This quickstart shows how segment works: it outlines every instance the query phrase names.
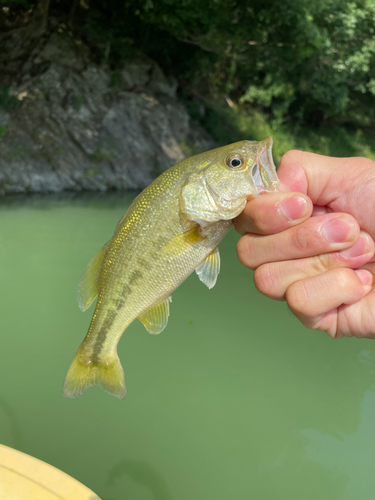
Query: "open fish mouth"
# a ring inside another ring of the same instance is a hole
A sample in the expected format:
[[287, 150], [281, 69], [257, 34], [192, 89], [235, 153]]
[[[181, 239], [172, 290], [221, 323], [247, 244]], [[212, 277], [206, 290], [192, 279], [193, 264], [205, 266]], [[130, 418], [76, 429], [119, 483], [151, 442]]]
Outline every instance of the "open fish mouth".
[[[251, 187], [248, 200], [252, 199], [261, 194], [274, 191], [280, 182], [277, 176], [276, 169], [273, 159], [272, 152], [273, 141], [270, 135], [266, 139], [258, 143], [256, 147], [254, 164], [252, 164], [247, 173], [249, 183]], [[219, 194], [204, 176], [204, 183], [206, 191], [215, 205], [225, 210], [236, 210], [241, 206], [243, 207], [244, 200], [243, 193], [237, 197], [227, 198]]]
[[259, 143], [256, 160], [252, 166], [250, 171], [250, 175], [255, 186], [258, 195], [267, 192], [273, 191], [279, 183], [279, 180], [276, 173], [276, 168], [273, 160], [272, 151], [273, 140], [271, 136], [269, 136], [264, 140]]

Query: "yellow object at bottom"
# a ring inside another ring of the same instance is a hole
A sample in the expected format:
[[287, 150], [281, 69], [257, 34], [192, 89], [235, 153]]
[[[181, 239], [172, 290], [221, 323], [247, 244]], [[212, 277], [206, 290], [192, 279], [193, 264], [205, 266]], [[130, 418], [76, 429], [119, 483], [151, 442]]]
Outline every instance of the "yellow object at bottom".
[[100, 500], [100, 498], [90, 490], [74, 479], [56, 468], [37, 459], [18, 451], [0, 444], [0, 500]]

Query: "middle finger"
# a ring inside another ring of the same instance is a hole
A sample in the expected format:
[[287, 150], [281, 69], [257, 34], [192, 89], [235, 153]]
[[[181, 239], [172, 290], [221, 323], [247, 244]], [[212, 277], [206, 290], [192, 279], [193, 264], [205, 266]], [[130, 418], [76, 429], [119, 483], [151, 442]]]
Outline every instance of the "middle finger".
[[237, 246], [237, 253], [240, 261], [246, 268], [255, 269], [264, 263], [290, 260], [308, 257], [345, 249], [353, 245], [358, 238], [360, 230], [357, 220], [348, 214], [332, 213], [310, 218], [299, 225], [288, 229], [280, 233], [264, 236], [252, 234], [246, 234], [239, 239]]

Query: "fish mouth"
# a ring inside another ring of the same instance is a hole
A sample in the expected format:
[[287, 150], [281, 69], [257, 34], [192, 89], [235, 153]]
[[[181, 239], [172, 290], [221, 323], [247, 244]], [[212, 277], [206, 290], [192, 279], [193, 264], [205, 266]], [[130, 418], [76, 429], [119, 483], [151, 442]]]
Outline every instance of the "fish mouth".
[[271, 136], [268, 136], [265, 140], [260, 142], [258, 147], [256, 160], [252, 166], [250, 171], [250, 175], [258, 195], [267, 192], [273, 191], [280, 182], [277, 176], [276, 169], [273, 159], [272, 152], [273, 141]]

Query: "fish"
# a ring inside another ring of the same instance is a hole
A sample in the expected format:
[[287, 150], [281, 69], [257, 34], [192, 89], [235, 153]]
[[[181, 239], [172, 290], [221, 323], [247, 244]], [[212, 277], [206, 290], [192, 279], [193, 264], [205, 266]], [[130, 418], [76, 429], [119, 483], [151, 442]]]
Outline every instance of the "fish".
[[210, 289], [215, 285], [220, 269], [219, 244], [231, 228], [234, 218], [242, 212], [248, 201], [264, 193], [274, 191], [279, 183], [272, 155], [272, 136], [262, 141], [245, 140], [211, 150], [188, 158], [167, 169], [136, 197], [118, 223], [113, 236], [89, 262], [78, 283], [77, 296], [79, 307], [83, 312], [97, 299], [92, 319], [86, 336], [77, 351], [67, 373], [64, 383], [63, 394], [68, 397], [76, 397], [92, 386], [98, 386], [122, 400], [127, 394], [124, 373], [117, 351], [117, 345], [124, 331], [135, 319], [139, 319], [150, 334], [159, 334], [166, 327], [170, 311], [171, 294], [195, 271], [201, 281]]

